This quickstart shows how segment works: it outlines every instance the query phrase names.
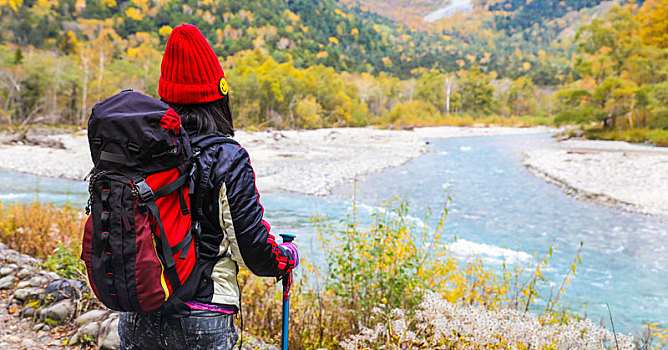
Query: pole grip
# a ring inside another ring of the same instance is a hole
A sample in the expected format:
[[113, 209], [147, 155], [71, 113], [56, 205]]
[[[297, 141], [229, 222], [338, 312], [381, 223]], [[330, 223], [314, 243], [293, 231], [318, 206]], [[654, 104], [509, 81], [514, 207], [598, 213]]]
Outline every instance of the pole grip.
[[293, 241], [296, 237], [296, 235], [292, 234], [280, 234], [283, 240], [283, 243], [288, 243]]

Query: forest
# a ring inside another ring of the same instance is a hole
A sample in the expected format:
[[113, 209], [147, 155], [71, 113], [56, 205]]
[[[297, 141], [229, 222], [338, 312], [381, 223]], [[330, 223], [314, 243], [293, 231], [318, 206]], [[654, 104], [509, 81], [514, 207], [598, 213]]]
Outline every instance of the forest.
[[1, 0], [0, 71], [0, 117], [4, 125], [26, 125], [34, 123], [85, 125], [91, 106], [122, 89], [131, 88], [156, 96], [162, 50], [173, 27], [182, 23], [195, 23], [208, 38], [220, 58], [229, 80], [236, 126], [247, 128], [309, 128], [376, 125], [387, 127], [407, 127], [441, 125], [497, 125], [580, 124], [591, 137], [668, 144], [668, 122], [668, 3], [657, 0], [611, 4], [594, 0], [570, 2], [516, 0], [477, 2], [472, 15], [459, 14], [423, 26], [412, 17], [402, 20], [391, 14], [372, 12], [374, 1], [257, 0], [238, 2], [215, 0], [170, 1], [166, 0]]

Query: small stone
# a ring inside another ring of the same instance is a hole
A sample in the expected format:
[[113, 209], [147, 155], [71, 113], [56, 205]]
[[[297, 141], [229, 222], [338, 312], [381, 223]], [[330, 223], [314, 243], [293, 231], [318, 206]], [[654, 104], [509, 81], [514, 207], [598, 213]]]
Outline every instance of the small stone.
[[34, 265], [39, 263], [39, 260], [29, 255], [25, 254], [20, 254], [18, 263], [22, 265]]
[[79, 342], [79, 338], [78, 333], [76, 333], [71, 337], [70, 337], [67, 344], [71, 346], [71, 345], [75, 345]]
[[32, 277], [29, 281], [28, 280], [29, 286], [36, 287], [42, 287], [46, 285], [49, 281], [46, 277], [42, 276], [34, 276], [36, 277]]
[[29, 305], [28, 305], [24, 307], [21, 313], [24, 317], [34, 317], [36, 313], [36, 312], [35, 308]]
[[49, 278], [51, 281], [60, 279], [61, 278], [56, 272], [50, 271], [52, 272], [47, 272], [45, 275], [45, 277]]
[[30, 299], [34, 299], [42, 295], [43, 295], [45, 290], [43, 288], [29, 287], [28, 288], [18, 289], [14, 292], [13, 297], [18, 300], [23, 301], [29, 300]]
[[56, 303], [50, 306], [46, 309], [47, 311], [46, 316], [50, 319], [57, 321], [63, 321], [70, 317], [75, 311], [75, 306], [73, 302], [67, 299]]
[[98, 322], [91, 322], [82, 327], [81, 327], [77, 333], [81, 336], [87, 336], [92, 338], [93, 339], [97, 339], [99, 335], [100, 329], [100, 323]]
[[28, 339], [23, 339], [20, 344], [23, 347], [31, 347], [37, 345], [35, 341], [31, 339], [27, 338]]
[[14, 287], [16, 285], [16, 281], [14, 276], [12, 275], [7, 275], [7, 276], [0, 278], [0, 290], [10, 289]]
[[17, 277], [20, 279], [26, 278], [27, 277], [34, 273], [34, 270], [30, 268], [23, 268], [17, 273]]
[[5, 261], [12, 263], [18, 263], [19, 261], [19, 253], [13, 250], [9, 250], [7, 251], [6, 251], [3, 257]]
[[40, 321], [46, 321], [47, 317], [47, 308], [42, 308], [39, 313], [39, 317]]
[[91, 310], [83, 314], [76, 318], [75, 323], [79, 326], [83, 326], [92, 322], [99, 321], [103, 319], [107, 316], [108, 312], [107, 310], [103, 310], [97, 309], [99, 310]]
[[28, 287], [30, 287], [30, 285], [29, 281], [20, 281], [16, 287], [18, 289], [22, 289]]
[[37, 323], [32, 329], [32, 331], [36, 332], [41, 330], [44, 325], [45, 327], [45, 324], [39, 323]]
[[8, 265], [6, 265], [1, 268], [0, 269], [0, 276], [6, 276], [12, 274], [18, 269], [16, 264], [10, 264]]
[[114, 319], [107, 328], [107, 333], [100, 345], [100, 349], [115, 350], [119, 348], [120, 338], [118, 332], [118, 327], [119, 319]]
[[17, 336], [13, 335], [10, 335], [6, 340], [11, 343], [19, 343], [21, 340], [21, 338]]

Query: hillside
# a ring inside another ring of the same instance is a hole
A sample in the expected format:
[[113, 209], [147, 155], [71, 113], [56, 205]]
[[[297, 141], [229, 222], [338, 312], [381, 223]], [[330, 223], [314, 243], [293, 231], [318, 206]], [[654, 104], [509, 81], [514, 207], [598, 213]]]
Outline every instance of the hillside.
[[[501, 76], [518, 77], [527, 65], [540, 68], [528, 72], [539, 85], [550, 85], [560, 81], [559, 75], [568, 74], [564, 62], [547, 65], [538, 57], [541, 50], [549, 56], [568, 57], [568, 48], [554, 47], [551, 43], [570, 21], [553, 21], [567, 13], [594, 6], [601, 0], [580, 0], [573, 6], [561, 6], [553, 0], [537, 0], [526, 4], [526, 0], [510, 0], [477, 6], [469, 16], [461, 14], [472, 9], [469, 1], [407, 0], [378, 1], [374, 0], [318, 0], [253, 0], [238, 2], [203, 0], [171, 1], [129, 0], [38, 0], [7, 0], [0, 7], [3, 16], [0, 25], [3, 29], [0, 40], [23, 46], [29, 45], [41, 49], [68, 52], [68, 43], [73, 37], [80, 41], [93, 40], [102, 26], [114, 31], [109, 35], [127, 38], [145, 33], [161, 47], [172, 27], [182, 23], [196, 24], [212, 42], [215, 50], [221, 57], [229, 57], [245, 51], [261, 49], [280, 62], [291, 59], [297, 67], [308, 67], [319, 63], [341, 71], [378, 73], [383, 71], [402, 78], [414, 76], [419, 68], [433, 68], [450, 72], [477, 66]], [[440, 16], [452, 14], [456, 17], [437, 20]]]
[[324, 64], [340, 70], [353, 71], [383, 69], [381, 58], [391, 53], [391, 47], [369, 21], [354, 15], [343, 13], [332, 0], [313, 1], [301, 0], [253, 0], [240, 2], [200, 1], [97, 0], [28, 1], [15, 8], [10, 3], [3, 6], [1, 26], [6, 29], [0, 39], [20, 45], [31, 45], [38, 48], [67, 50], [62, 43], [68, 40], [69, 31], [79, 40], [91, 39], [86, 31], [87, 27], [110, 27], [120, 38], [127, 38], [140, 33], [147, 33], [164, 45], [170, 28], [183, 23], [194, 23], [211, 40], [215, 50], [221, 57], [228, 57], [244, 50], [263, 49], [273, 53], [275, 57], [285, 56], [288, 51], [298, 66]]
[[[5, 124], [38, 122], [84, 124], [90, 107], [122, 88], [133, 88], [155, 96], [162, 52], [173, 27], [185, 22], [195, 24], [207, 36], [229, 74], [237, 125], [288, 128], [316, 128], [329, 126], [473, 124], [475, 118], [486, 118], [495, 125], [518, 125], [550, 122], [556, 115], [559, 122], [601, 122], [606, 129], [619, 127], [615, 120], [623, 117], [637, 128], [664, 126], [664, 71], [642, 62], [664, 62], [665, 2], [654, 1], [618, 6], [619, 1], [581, 0], [566, 2], [553, 0], [437, 1], [317, 0], [252, 0], [236, 2], [217, 0], [0, 0], [0, 77], [1, 119]], [[572, 98], [553, 94], [558, 89], [572, 89]], [[632, 139], [645, 140], [651, 131], [643, 131]], [[652, 140], [664, 140], [664, 136], [652, 132]], [[616, 134], [604, 134], [600, 137], [620, 137]]]

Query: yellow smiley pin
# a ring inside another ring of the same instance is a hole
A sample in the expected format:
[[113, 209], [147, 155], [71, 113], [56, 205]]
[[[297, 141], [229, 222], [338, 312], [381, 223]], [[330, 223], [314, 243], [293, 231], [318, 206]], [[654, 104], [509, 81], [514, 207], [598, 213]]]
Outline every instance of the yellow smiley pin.
[[225, 79], [226, 78], [221, 78], [219, 84], [219, 89], [222, 95], [225, 96], [227, 95], [228, 91], [228, 85]]

